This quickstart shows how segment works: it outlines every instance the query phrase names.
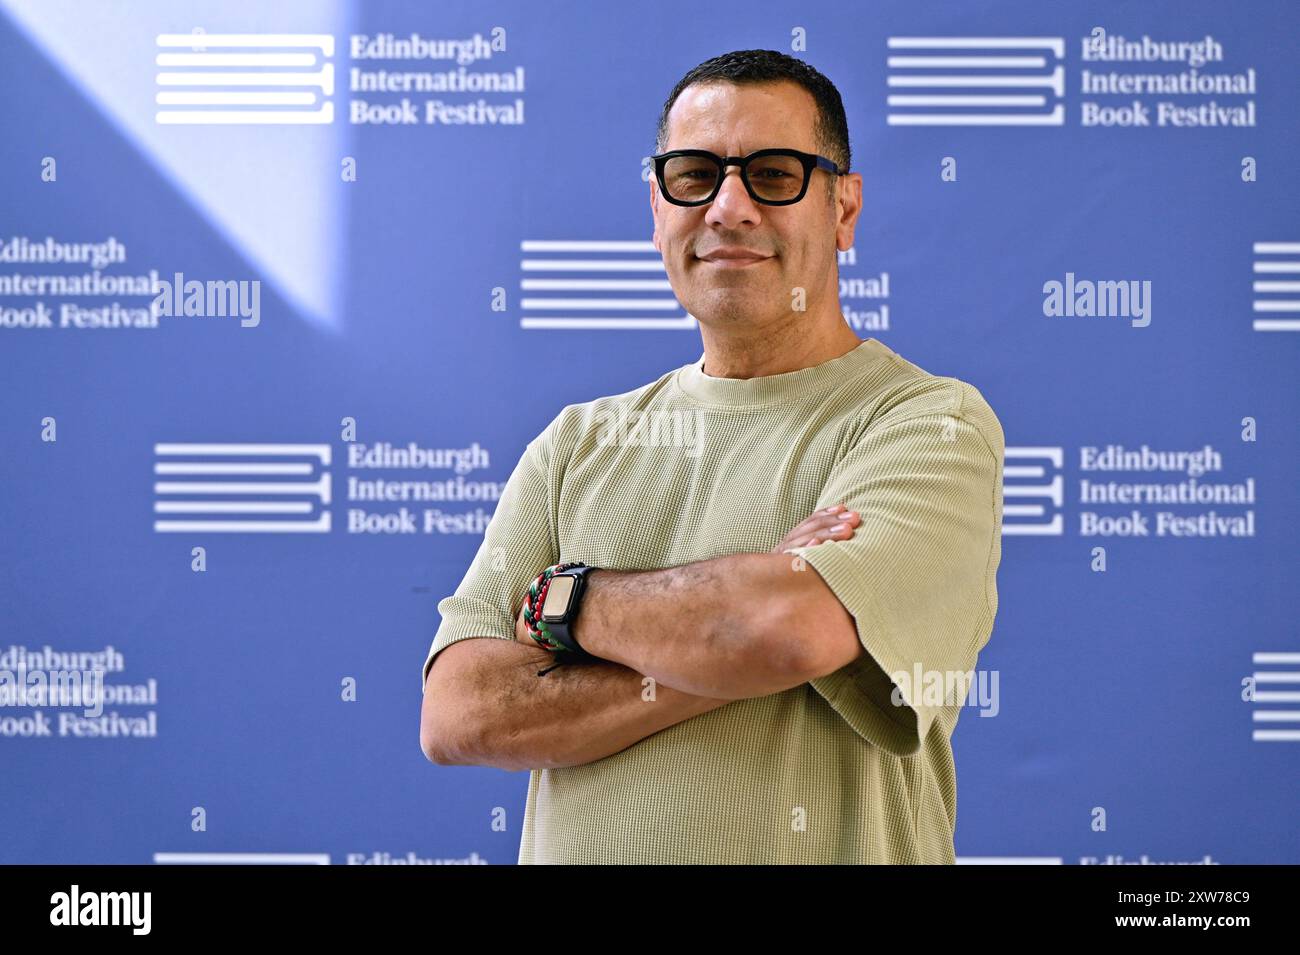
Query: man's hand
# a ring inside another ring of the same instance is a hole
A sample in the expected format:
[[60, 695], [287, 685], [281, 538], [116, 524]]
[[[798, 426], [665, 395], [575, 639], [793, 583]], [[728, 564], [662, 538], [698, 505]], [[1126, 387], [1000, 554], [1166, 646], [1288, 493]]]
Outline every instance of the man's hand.
[[771, 552], [776, 553], [786, 553], [790, 548], [817, 544], [824, 541], [849, 539], [855, 532], [855, 526], [860, 520], [860, 515], [853, 511], [846, 511], [843, 504], [838, 504], [832, 507], [818, 511], [791, 530], [786, 536]]

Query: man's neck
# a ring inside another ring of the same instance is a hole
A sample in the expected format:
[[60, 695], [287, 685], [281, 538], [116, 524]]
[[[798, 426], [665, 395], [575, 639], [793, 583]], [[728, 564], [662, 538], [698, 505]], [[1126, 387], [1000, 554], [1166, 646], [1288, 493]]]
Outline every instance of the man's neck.
[[744, 379], [781, 374], [815, 366], [842, 356], [858, 347], [863, 342], [841, 319], [835, 327], [820, 335], [805, 335], [798, 325], [783, 334], [768, 334], [744, 338], [715, 336], [703, 333], [705, 359], [702, 371], [710, 377]]

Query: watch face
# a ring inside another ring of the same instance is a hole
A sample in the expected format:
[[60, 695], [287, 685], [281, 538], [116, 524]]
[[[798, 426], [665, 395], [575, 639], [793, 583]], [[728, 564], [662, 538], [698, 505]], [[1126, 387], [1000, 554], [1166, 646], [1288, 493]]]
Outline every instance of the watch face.
[[551, 578], [542, 608], [542, 621], [561, 621], [568, 609], [570, 601], [576, 582], [574, 577], [566, 575], [556, 575]]

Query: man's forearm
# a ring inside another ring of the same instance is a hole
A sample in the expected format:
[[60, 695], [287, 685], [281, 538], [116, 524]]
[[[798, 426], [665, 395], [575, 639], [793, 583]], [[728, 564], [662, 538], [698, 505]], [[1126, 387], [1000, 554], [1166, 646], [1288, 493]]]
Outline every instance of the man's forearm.
[[790, 588], [791, 558], [786, 554], [741, 553], [659, 570], [641, 571], [600, 570], [588, 575], [586, 592], [573, 631], [578, 643], [592, 654], [651, 677], [661, 684], [687, 693], [716, 698], [741, 699], [782, 691], [806, 681], [809, 649], [790, 637], [780, 619]]
[[689, 694], [648, 680], [643, 675], [620, 664], [603, 660], [562, 665], [538, 678], [537, 672], [556, 663], [551, 653], [513, 641], [484, 640], [484, 648], [495, 655], [488, 664], [475, 668], [473, 682], [482, 682], [458, 696], [482, 712], [454, 713], [460, 744], [446, 759], [449, 764], [490, 766], [510, 770], [554, 768], [586, 764], [618, 752], [674, 724], [723, 706], [732, 701]]

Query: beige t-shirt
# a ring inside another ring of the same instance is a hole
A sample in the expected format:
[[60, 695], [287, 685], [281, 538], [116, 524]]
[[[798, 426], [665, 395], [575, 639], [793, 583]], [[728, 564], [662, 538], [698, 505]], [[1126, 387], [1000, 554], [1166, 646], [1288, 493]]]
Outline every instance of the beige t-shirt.
[[[579, 766], [531, 771], [519, 863], [953, 863], [957, 784], [950, 741], [965, 696], [939, 696], [932, 681], [970, 672], [990, 635], [997, 607], [996, 572], [1000, 561], [1004, 437], [999, 421], [977, 389], [958, 379], [931, 375], [871, 338], [841, 357], [796, 372], [748, 379], [715, 378], [702, 372], [703, 357], [630, 392], [565, 407], [527, 448], [507, 483], [480, 549], [456, 592], [438, 603], [441, 620], [424, 666], [451, 642], [473, 638], [513, 639], [517, 604], [530, 581], [547, 565], [572, 559], [615, 570], [659, 569], [741, 552], [768, 552], [813, 511], [841, 502], [862, 515], [853, 538], [797, 549], [851, 613], [866, 654], [838, 671], [782, 692], [737, 701], [669, 727], [616, 754]], [[891, 675], [900, 672], [904, 706], [891, 703]], [[686, 619], [665, 621], [665, 626], [691, 627]]]

